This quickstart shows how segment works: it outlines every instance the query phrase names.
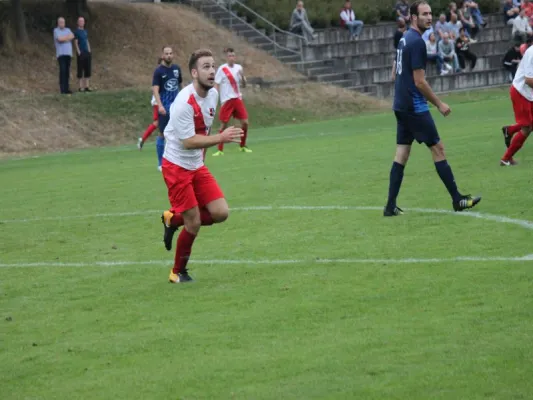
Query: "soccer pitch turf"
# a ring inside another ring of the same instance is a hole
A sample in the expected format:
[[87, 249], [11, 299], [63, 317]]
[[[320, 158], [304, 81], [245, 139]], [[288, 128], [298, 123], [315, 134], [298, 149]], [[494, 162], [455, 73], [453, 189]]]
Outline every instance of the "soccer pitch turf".
[[140, 153], [133, 146], [80, 151], [0, 162], [1, 196], [0, 219], [0, 370], [2, 399], [425, 399], [526, 399], [532, 397], [533, 267], [531, 188], [532, 143], [527, 143], [517, 157], [521, 164], [511, 168], [498, 167], [504, 148], [500, 127], [512, 121], [512, 109], [504, 92], [473, 103], [451, 95], [452, 116], [445, 119], [433, 113], [461, 192], [484, 195], [475, 212], [453, 213], [449, 197], [424, 146], [414, 145], [398, 203], [407, 213], [399, 218], [382, 218], [395, 142], [395, 123], [390, 113], [249, 131], [252, 154], [240, 154], [235, 146], [227, 146], [224, 157], [214, 158], [208, 150], [207, 164], [224, 190], [232, 211], [226, 223], [201, 229], [189, 265], [196, 282], [185, 286], [166, 283], [174, 254], [163, 250], [160, 212], [168, 206], [166, 187], [156, 167], [155, 146], [148, 146]]

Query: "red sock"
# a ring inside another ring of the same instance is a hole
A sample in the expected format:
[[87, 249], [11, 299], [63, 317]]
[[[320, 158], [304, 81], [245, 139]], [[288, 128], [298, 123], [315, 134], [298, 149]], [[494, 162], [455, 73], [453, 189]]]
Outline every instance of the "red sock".
[[507, 131], [510, 137], [511, 135], [511, 138], [514, 134], [520, 131], [522, 126], [518, 124], [514, 124], [507, 127]]
[[243, 129], [243, 135], [241, 139], [240, 146], [240, 147], [244, 147], [246, 146], [247, 132], [248, 128], [244, 128], [246, 129]]
[[503, 157], [502, 160], [506, 161], [510, 161], [514, 155], [518, 152], [523, 145], [527, 138], [522, 132], [519, 132], [514, 135], [509, 148], [508, 148]]
[[177, 242], [175, 259], [175, 263], [172, 271], [176, 274], [185, 271], [190, 255], [192, 251], [192, 246], [197, 235], [190, 233], [184, 228], [180, 233]]
[[145, 131], [142, 137], [143, 142], [145, 142], [156, 129], [156, 128], [157, 127], [152, 124], [150, 124]]
[[[218, 150], [222, 152], [224, 148], [224, 144], [223, 143], [219, 143], [218, 146]], [[223, 132], [222, 128], [221, 130], [220, 128], [219, 134]]]
[[[208, 226], [213, 225], [214, 222], [211, 215], [207, 209], [203, 207], [200, 211], [201, 225], [204, 226]], [[179, 213], [175, 213], [171, 219], [170, 222], [172, 226], [179, 227], [184, 225], [183, 216]]]

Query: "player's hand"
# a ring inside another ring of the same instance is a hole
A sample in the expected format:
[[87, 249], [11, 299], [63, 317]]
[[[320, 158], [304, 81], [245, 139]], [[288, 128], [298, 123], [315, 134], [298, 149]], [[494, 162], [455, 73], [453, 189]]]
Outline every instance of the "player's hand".
[[446, 117], [447, 116], [451, 113], [451, 110], [449, 106], [445, 103], [441, 103], [441, 104], [438, 108], [440, 113], [444, 116]]
[[240, 143], [241, 139], [243, 135], [243, 131], [241, 128], [237, 128], [232, 126], [226, 129], [222, 132], [220, 134], [220, 142], [223, 143], [229, 143], [233, 142], [236, 143]]
[[159, 106], [158, 111], [159, 109], [159, 114], [164, 115], [168, 114], [167, 113], [164, 107], [165, 106]]

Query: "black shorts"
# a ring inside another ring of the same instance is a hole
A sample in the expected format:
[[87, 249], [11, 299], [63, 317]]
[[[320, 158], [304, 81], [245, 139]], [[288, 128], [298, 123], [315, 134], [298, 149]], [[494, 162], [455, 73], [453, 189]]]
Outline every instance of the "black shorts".
[[415, 139], [419, 144], [423, 143], [430, 147], [440, 143], [440, 138], [433, 119], [429, 111], [420, 113], [395, 111], [395, 114], [397, 122], [397, 144], [406, 145], [411, 145]]
[[158, 120], [158, 124], [159, 130], [161, 134], [164, 134], [164, 131], [169, 121], [169, 114], [168, 111], [166, 115], [159, 114]]
[[91, 76], [91, 53], [80, 53], [82, 54], [77, 56], [77, 77], [78, 79], [85, 78], [90, 78]]

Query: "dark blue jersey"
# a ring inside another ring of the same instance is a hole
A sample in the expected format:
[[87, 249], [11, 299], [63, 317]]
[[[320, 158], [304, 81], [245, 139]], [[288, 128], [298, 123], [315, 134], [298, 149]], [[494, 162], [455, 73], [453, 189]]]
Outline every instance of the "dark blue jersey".
[[417, 88], [414, 81], [414, 70], [422, 69], [425, 70], [426, 66], [427, 54], [426, 45], [419, 32], [413, 29], [409, 29], [399, 41], [396, 53], [396, 72], [393, 110], [403, 112], [408, 112], [421, 113], [429, 110], [427, 101]]
[[179, 91], [179, 87], [182, 82], [182, 75], [179, 66], [173, 64], [169, 67], [162, 65], [157, 67], [154, 72], [152, 86], [159, 86], [159, 94], [163, 105], [168, 114], [170, 107], [177, 96]]

